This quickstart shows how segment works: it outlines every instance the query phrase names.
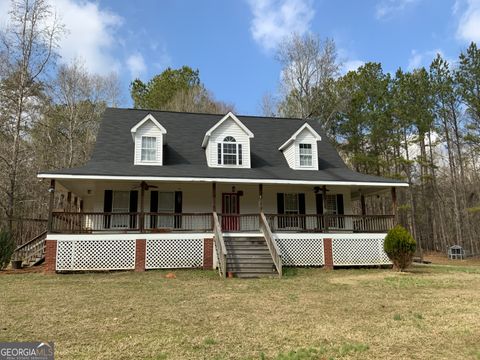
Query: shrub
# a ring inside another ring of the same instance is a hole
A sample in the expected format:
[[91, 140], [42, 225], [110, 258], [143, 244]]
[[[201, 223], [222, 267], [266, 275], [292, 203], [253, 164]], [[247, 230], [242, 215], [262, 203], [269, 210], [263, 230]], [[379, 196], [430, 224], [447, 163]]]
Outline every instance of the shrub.
[[405, 270], [411, 263], [416, 249], [416, 242], [414, 239], [406, 229], [399, 225], [398, 225], [391, 229], [388, 233], [385, 239], [384, 244], [384, 249], [386, 253], [390, 259], [393, 263], [395, 268], [401, 271]]
[[2, 270], [7, 267], [9, 263], [15, 249], [15, 246], [13, 238], [10, 232], [1, 229], [0, 234], [0, 270]]

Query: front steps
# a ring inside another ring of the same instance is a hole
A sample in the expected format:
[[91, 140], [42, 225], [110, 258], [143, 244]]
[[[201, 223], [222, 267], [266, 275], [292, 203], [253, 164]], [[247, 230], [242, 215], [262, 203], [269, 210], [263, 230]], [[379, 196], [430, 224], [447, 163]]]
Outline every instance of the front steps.
[[277, 272], [266, 243], [265, 239], [260, 235], [257, 237], [231, 237], [225, 236], [224, 240], [227, 251], [227, 272], [233, 273], [235, 277], [244, 278], [273, 277], [279, 277]]

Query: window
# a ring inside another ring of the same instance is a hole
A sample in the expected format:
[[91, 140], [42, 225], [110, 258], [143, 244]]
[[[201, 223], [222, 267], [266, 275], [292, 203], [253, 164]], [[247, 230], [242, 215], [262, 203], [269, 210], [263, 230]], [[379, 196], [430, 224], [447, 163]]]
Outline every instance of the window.
[[[130, 209], [130, 191], [113, 191], [112, 204], [112, 213], [128, 213]], [[121, 228], [128, 228], [129, 226], [130, 217], [127, 215], [123, 215], [120, 214], [112, 216], [112, 227]]]
[[[175, 192], [158, 192], [158, 213], [174, 213], [175, 207]], [[159, 227], [169, 228], [173, 228], [175, 222], [174, 216], [159, 216], [157, 223]]]
[[231, 137], [232, 136], [228, 136], [224, 138], [223, 142], [219, 143], [217, 148], [218, 162], [219, 165], [242, 165], [243, 160], [242, 153], [242, 145], [237, 143], [236, 142], [235, 138]]
[[285, 193], [284, 196], [284, 210], [285, 214], [297, 214], [299, 213], [298, 194], [296, 193]]
[[141, 161], [156, 161], [157, 159], [157, 141], [156, 137], [151, 137], [144, 136], [142, 137], [141, 150]]
[[300, 163], [300, 167], [311, 167], [313, 166], [312, 155], [312, 144], [299, 144]]
[[337, 207], [337, 195], [326, 195], [326, 209], [328, 214], [334, 214], [334, 215], [338, 214]]

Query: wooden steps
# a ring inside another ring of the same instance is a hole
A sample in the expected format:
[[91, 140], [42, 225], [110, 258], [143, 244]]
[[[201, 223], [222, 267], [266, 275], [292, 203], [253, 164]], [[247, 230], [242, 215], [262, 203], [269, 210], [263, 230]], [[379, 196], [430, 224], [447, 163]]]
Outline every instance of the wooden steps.
[[231, 237], [225, 236], [224, 240], [227, 251], [227, 272], [233, 272], [235, 277], [244, 278], [273, 277], [277, 277], [278, 275], [265, 240], [259, 233], [259, 237]]

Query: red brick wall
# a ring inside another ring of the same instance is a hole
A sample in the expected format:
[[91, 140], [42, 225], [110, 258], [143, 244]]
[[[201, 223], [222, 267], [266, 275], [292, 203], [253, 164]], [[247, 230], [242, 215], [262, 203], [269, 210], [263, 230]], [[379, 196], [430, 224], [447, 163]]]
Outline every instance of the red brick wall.
[[56, 259], [57, 245], [57, 241], [55, 240], [46, 240], [45, 243], [45, 273], [51, 273], [49, 274], [55, 273], [56, 269]]
[[205, 238], [204, 240], [204, 244], [203, 265], [203, 269], [212, 269], [213, 267], [213, 238]]
[[145, 271], [145, 267], [146, 247], [146, 240], [144, 239], [137, 239], [136, 241], [136, 245], [135, 266], [135, 271], [137, 272], [141, 272]]
[[325, 238], [323, 239], [324, 243], [324, 254], [325, 262], [324, 267], [327, 269], [333, 269], [333, 256], [332, 243], [332, 239], [330, 238]]

